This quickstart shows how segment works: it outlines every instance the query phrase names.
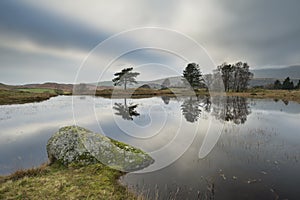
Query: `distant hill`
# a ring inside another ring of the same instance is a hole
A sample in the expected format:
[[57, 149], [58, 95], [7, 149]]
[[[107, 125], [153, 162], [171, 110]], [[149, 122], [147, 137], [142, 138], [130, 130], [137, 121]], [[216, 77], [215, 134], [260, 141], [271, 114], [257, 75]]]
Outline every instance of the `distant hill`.
[[289, 77], [292, 79], [300, 79], [300, 65], [293, 65], [295, 66], [291, 66], [282, 68], [267, 68], [263, 69], [251, 70], [254, 75], [254, 77], [255, 79], [260, 78], [267, 78], [282, 79], [286, 79], [284, 78]]
[[[296, 65], [283, 68], [275, 68], [255, 69], [250, 71], [254, 74], [254, 78], [250, 82], [250, 87], [257, 86], [264, 86], [272, 84], [278, 79], [282, 82], [286, 77], [290, 77], [293, 80], [294, 84], [297, 84], [300, 77], [300, 65]], [[0, 83], [0, 89], [24, 88], [41, 88], [56, 89], [60, 89], [66, 91], [73, 91], [74, 85], [72, 84], [65, 84], [55, 83], [47, 82], [49, 83], [37, 84], [30, 84], [14, 86], [7, 85]], [[128, 88], [136, 88], [140, 87], [144, 85], [148, 85], [152, 88], [156, 89], [160, 89], [162, 84], [167, 78], [160, 79], [149, 81], [138, 81], [138, 83], [133, 85], [128, 85]], [[97, 89], [101, 90], [102, 89], [108, 89], [113, 87], [113, 81], [103, 81], [96, 83], [85, 83], [85, 88], [89, 90], [95, 90], [97, 85]], [[181, 76], [176, 76], [172, 77], [168, 77], [170, 83], [170, 87], [182, 87], [184, 86], [181, 79]], [[74, 87], [81, 87], [81, 84], [78, 84]]]
[[58, 89], [66, 91], [72, 91], [73, 85], [74, 84], [64, 84], [58, 83], [46, 82], [48, 83], [38, 84], [28, 84], [19, 86], [19, 87], [32, 88], [41, 88], [54, 89]]
[[[149, 81], [136, 81], [139, 83], [132, 85], [128, 85], [128, 88], [136, 88], [146, 84], [147, 86], [148, 84], [151, 88], [160, 89], [162, 84], [166, 78], [162, 78], [164, 79], [160, 79]], [[170, 85], [174, 87], [178, 87], [182, 86], [181, 76], [176, 76], [174, 77], [168, 77], [169, 81], [170, 81]], [[111, 81], [101, 81], [103, 82], [94, 83], [90, 83], [90, 85], [95, 85], [105, 87], [113, 87], [113, 82]]]
[[[249, 85], [250, 87], [259, 86], [265, 86], [269, 85], [274, 84], [274, 83], [276, 80], [280, 80], [282, 83], [286, 77], [284, 78], [252, 78], [254, 79], [250, 80]], [[291, 79], [294, 83], [295, 86], [298, 83], [299, 79]]]
[[0, 83], [0, 89], [9, 89], [13, 86], [6, 85], [2, 83]]

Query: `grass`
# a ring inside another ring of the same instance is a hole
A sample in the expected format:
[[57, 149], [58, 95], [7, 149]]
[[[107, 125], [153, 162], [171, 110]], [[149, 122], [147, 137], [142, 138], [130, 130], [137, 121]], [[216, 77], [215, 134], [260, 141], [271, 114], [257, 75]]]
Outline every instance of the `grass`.
[[[144, 98], [158, 96], [166, 96], [173, 97], [190, 96], [197, 95], [201, 96], [208, 95], [214, 96], [215, 95], [221, 95], [217, 92], [209, 92], [204, 89], [200, 89], [194, 92], [183, 88], [175, 88], [160, 90], [151, 89], [143, 88], [136, 89], [128, 89], [125, 91], [122, 89], [114, 89], [96, 90], [96, 96], [100, 96], [108, 98]], [[227, 92], [226, 95], [229, 96], [239, 96], [249, 98], [258, 98], [280, 100], [285, 101], [292, 101], [300, 103], [300, 90], [271, 90], [256, 88], [258, 89], [250, 89], [244, 92]]]
[[280, 100], [287, 101], [294, 101], [300, 103], [300, 90], [275, 90], [257, 89], [251, 89], [245, 92], [238, 92], [240, 93], [234, 92], [230, 92], [226, 94], [229, 96], [238, 96], [250, 98], [264, 98]]
[[96, 164], [85, 166], [75, 165], [71, 165], [68, 167], [55, 163], [49, 166], [45, 164], [38, 168], [26, 170], [20, 170], [9, 176], [5, 177], [0, 177], [0, 199], [49, 199], [47, 200], [56, 199], [117, 199], [142, 199], [142, 197], [138, 197], [129, 191], [118, 182], [119, 177], [124, 174], [121, 172], [110, 168], [101, 164]]
[[[158, 96], [167, 96], [171, 97], [182, 96], [188, 96], [195, 95], [195, 91], [194, 93], [193, 91], [183, 88], [160, 89], [140, 88], [134, 89], [130, 88], [125, 91], [126, 90], [120, 89], [111, 89], [97, 90], [95, 94], [96, 96], [100, 96], [110, 98], [144, 98]], [[196, 92], [197, 95], [202, 95], [209, 94], [204, 90], [206, 89], [201, 89], [197, 91]]]
[[19, 88], [21, 89], [17, 89], [15, 90], [20, 91], [34, 93], [46, 93], [53, 94], [57, 94], [57, 91], [55, 89], [39, 88]]
[[14, 89], [0, 89], [0, 105], [16, 104], [20, 104], [34, 102], [38, 102], [49, 99], [50, 98], [59, 95], [57, 94], [44, 92], [42, 93], [33, 92], [25, 91], [21, 91]]

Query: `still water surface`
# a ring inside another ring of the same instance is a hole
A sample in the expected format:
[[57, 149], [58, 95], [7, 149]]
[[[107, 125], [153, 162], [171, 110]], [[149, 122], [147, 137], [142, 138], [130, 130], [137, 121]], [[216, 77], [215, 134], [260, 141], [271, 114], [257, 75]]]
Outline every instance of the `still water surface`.
[[[110, 137], [133, 145], [142, 149], [150, 154], [156, 161], [152, 168], [166, 166], [159, 170], [146, 173], [131, 173], [122, 178], [122, 183], [128, 186], [138, 193], [142, 193], [149, 198], [166, 199], [170, 198], [183, 199], [234, 199], [286, 199], [300, 199], [300, 193], [298, 188], [300, 184], [300, 133], [299, 129], [300, 109], [300, 104], [294, 103], [269, 100], [255, 100], [231, 97], [227, 98], [223, 107], [213, 107], [209, 99], [192, 97], [173, 99], [159, 97], [143, 99], [109, 99], [89, 97], [74, 97], [72, 107], [72, 96], [59, 96], [43, 102], [18, 105], [10, 105], [0, 106], [0, 175], [8, 174], [18, 169], [36, 166], [47, 161], [46, 145], [49, 138], [61, 127], [76, 124], [97, 132], [101, 132]], [[210, 122], [212, 127], [219, 122], [223, 125], [221, 135], [216, 145], [208, 155], [202, 159], [198, 158], [199, 151], [209, 127]]]

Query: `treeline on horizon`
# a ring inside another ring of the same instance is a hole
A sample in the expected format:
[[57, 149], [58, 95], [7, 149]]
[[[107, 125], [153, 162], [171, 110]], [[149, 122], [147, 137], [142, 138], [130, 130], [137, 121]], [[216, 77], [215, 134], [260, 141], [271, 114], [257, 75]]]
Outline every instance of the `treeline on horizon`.
[[[188, 63], [183, 72], [181, 81], [185, 87], [189, 87], [195, 90], [202, 88], [213, 90], [223, 91], [228, 92], [245, 92], [249, 87], [249, 82], [254, 76], [252, 72], [250, 72], [250, 66], [245, 62], [240, 61], [233, 64], [227, 63], [225, 62], [217, 67], [212, 74], [203, 75], [200, 68], [199, 64], [195, 63]], [[123, 86], [125, 91], [129, 85], [137, 84], [136, 78], [141, 73], [133, 71], [133, 67], [128, 67], [130, 68], [125, 68], [120, 71], [115, 73], [114, 76], [115, 76], [112, 80], [114, 86]], [[252, 88], [276, 89], [285, 90], [300, 89], [300, 79], [298, 84], [294, 84], [292, 80], [288, 77], [281, 83], [279, 79], [275, 81], [274, 84], [255, 86]], [[162, 89], [166, 89], [172, 87], [169, 78], [166, 78], [160, 85]], [[77, 89], [82, 91], [87, 89], [85, 84], [80, 84]], [[146, 84], [140, 88], [151, 88]]]
[[195, 63], [189, 63], [183, 72], [183, 81], [189, 83], [194, 89], [201, 88], [209, 88], [213, 90], [220, 90], [221, 84], [216, 80], [221, 79], [223, 83], [225, 92], [242, 92], [247, 90], [250, 81], [253, 77], [253, 73], [249, 71], [250, 69], [249, 65], [245, 62], [239, 62], [232, 64], [224, 63], [218, 66], [216, 70], [214, 70], [213, 74], [206, 74], [204, 80], [199, 66], [199, 65]]
[[[224, 84], [225, 91], [228, 92], [230, 91], [239, 92], [245, 91], [248, 88], [249, 82], [253, 77], [253, 73], [250, 72], [248, 63], [238, 62], [234, 64], [230, 64], [224, 63], [216, 68], [215, 72], [214, 70], [214, 75], [210, 74], [206, 75], [205, 80], [204, 81], [203, 75], [199, 66], [197, 63], [189, 63], [183, 71], [182, 77], [182, 81], [186, 87], [189, 87], [195, 90], [202, 88], [210, 88], [211, 85], [216, 84], [214, 78], [215, 75], [220, 75]], [[126, 90], [128, 85], [137, 84], [136, 77], [141, 74], [137, 72], [133, 72], [133, 67], [129, 68], [125, 68], [120, 71], [115, 73], [114, 76], [115, 76], [112, 80], [115, 86], [124, 86], [124, 90]], [[168, 78], [166, 78], [161, 85], [163, 90], [170, 86], [170, 82]]]
[[296, 85], [294, 85], [294, 82], [289, 78], [291, 77], [287, 77], [281, 84], [281, 81], [280, 80], [276, 80], [273, 85], [269, 86], [270, 88], [268, 89], [276, 89], [289, 90], [300, 89], [300, 79]]

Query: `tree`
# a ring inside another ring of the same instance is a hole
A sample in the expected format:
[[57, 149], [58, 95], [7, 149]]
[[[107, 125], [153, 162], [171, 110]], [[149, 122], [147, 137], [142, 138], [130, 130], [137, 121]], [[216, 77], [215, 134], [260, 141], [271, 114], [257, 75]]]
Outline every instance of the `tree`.
[[284, 81], [282, 85], [282, 89], [289, 90], [290, 90], [294, 89], [294, 85], [293, 80], [292, 82], [288, 76]]
[[206, 74], [204, 77], [204, 81], [206, 85], [206, 91], [210, 90], [208, 89], [211, 88], [213, 81], [213, 75], [211, 74]]
[[297, 85], [296, 85], [295, 89], [300, 89], [300, 80], [299, 80]]
[[253, 73], [251, 73], [249, 69], [249, 65], [247, 63], [239, 62], [235, 63], [237, 64], [231, 64], [223, 63], [222, 65], [218, 66], [218, 70], [221, 74], [222, 80], [223, 78], [224, 88], [227, 93], [229, 90], [237, 92], [245, 91], [249, 85], [249, 81], [253, 78]]
[[167, 89], [170, 85], [170, 81], [167, 77], [163, 82], [162, 85], [162, 89]]
[[233, 78], [232, 79], [233, 68], [231, 64], [223, 63], [222, 65], [218, 66], [218, 71], [220, 71], [222, 79], [223, 79], [224, 84], [224, 88], [226, 92], [228, 92], [230, 88], [231, 83]]
[[137, 83], [135, 79], [140, 73], [136, 72], [132, 72], [133, 68], [132, 67], [130, 68], [126, 68], [124, 69], [120, 72], [115, 73], [114, 76], [117, 76], [112, 80], [115, 86], [118, 85], [124, 85], [124, 89], [126, 90], [127, 88], [127, 84], [133, 85], [131, 84], [135, 83], [135, 84]]
[[274, 89], [281, 89], [282, 87], [282, 85], [280, 81], [278, 80], [277, 79], [274, 83]]
[[239, 88], [238, 92], [241, 91], [245, 91], [247, 88], [249, 84], [249, 82], [253, 77], [254, 76], [252, 72], [250, 72], [249, 68], [250, 68], [248, 64], [246, 63], [242, 63], [242, 65], [240, 69], [239, 84]]
[[189, 84], [193, 89], [197, 89], [201, 87], [203, 84], [202, 74], [200, 70], [199, 65], [195, 63], [189, 63], [183, 72], [183, 75], [182, 80], [186, 85]]

